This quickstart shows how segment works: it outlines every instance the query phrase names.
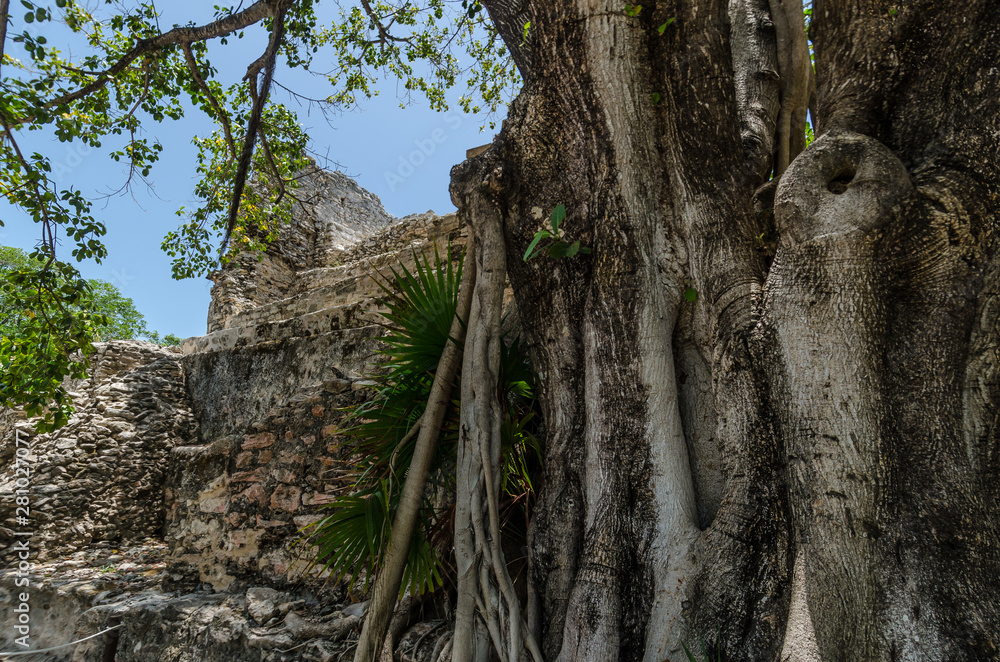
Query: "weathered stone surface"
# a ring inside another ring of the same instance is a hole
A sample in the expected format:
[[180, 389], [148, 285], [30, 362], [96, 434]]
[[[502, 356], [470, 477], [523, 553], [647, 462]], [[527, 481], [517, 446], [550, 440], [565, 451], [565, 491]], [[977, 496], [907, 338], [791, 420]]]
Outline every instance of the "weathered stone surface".
[[[225, 437], [238, 439], [221, 453], [212, 452], [213, 444], [204, 445], [201, 452], [191, 448], [175, 449], [168, 501], [167, 539], [178, 562], [194, 566], [200, 579], [219, 590], [262, 580], [279, 587], [299, 581], [310, 560], [308, 547], [294, 545], [300, 536], [295, 532], [318, 517], [321, 506], [329, 500], [314, 495], [328, 495], [343, 485], [327, 468], [342, 462], [342, 458], [324, 455], [329, 441], [320, 430], [332, 426], [344, 416], [343, 407], [362, 401], [364, 394], [348, 389], [334, 394], [320, 387], [313, 391], [285, 393], [283, 404], [271, 408], [264, 417], [246, 425], [244, 432]], [[314, 416], [315, 407], [322, 406], [322, 417]]]
[[393, 223], [395, 219], [386, 213], [378, 198], [341, 173], [325, 171], [314, 167], [298, 180], [297, 201], [293, 206], [293, 221], [279, 231], [280, 240], [272, 244], [263, 256], [241, 255], [210, 276], [214, 283], [208, 318], [208, 331], [212, 332], [235, 326], [233, 318], [243, 312], [286, 297], [294, 290], [297, 273], [303, 270], [334, 266], [345, 248]]
[[37, 435], [25, 420], [17, 424], [22, 439], [30, 442], [30, 455], [25, 459], [30, 471], [30, 514], [27, 523], [18, 524], [15, 497], [19, 475], [14, 462], [16, 433], [10, 428], [0, 442], [0, 542], [3, 559], [12, 559], [13, 532], [30, 530], [35, 559], [42, 560], [101, 541], [121, 543], [161, 534], [165, 519], [163, 500], [169, 453], [174, 446], [191, 443], [198, 436], [198, 425], [191, 411], [179, 354], [146, 342], [116, 341], [98, 345], [92, 360], [92, 378], [72, 385], [77, 411], [68, 424], [53, 434]]
[[320, 390], [326, 381], [356, 377], [368, 370], [371, 361], [378, 350], [383, 329], [377, 326], [366, 327], [334, 332], [311, 337], [295, 338], [218, 351], [208, 351], [186, 356], [182, 359], [195, 413], [201, 425], [204, 438], [211, 439], [227, 435], [253, 433], [251, 426], [267, 417], [270, 411], [302, 393]]
[[250, 587], [246, 593], [246, 598], [247, 610], [251, 617], [259, 624], [265, 624], [278, 613], [278, 601], [285, 596], [276, 590], [264, 587]]

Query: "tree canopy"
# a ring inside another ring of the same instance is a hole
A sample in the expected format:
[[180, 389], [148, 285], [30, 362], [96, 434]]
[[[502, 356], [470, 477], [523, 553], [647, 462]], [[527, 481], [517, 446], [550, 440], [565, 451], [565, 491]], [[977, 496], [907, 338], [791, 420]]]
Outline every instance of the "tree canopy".
[[[49, 361], [11, 350], [0, 359], [9, 372], [25, 377], [6, 386], [0, 405], [52, 402], [48, 423], [64, 420], [71, 406], [57, 383], [82, 368], [72, 356], [84, 357], [100, 330], [79, 304], [89, 286], [73, 264], [85, 260], [100, 262], [108, 255], [102, 239], [107, 228], [81, 190], [56, 183], [52, 156], [27, 148], [26, 133], [40, 131], [61, 141], [105, 149], [111, 158], [129, 168], [123, 191], [150, 178], [165, 146], [143, 132], [146, 124], [180, 119], [193, 112], [205, 113], [217, 127], [210, 134], [195, 136], [198, 206], [179, 209], [180, 225], [166, 235], [161, 246], [172, 258], [174, 278], [203, 276], [237, 251], [263, 251], [289, 215], [296, 188], [296, 175], [308, 161], [309, 140], [292, 107], [275, 100], [275, 72], [284, 67], [306, 71], [323, 81], [329, 93], [321, 98], [287, 90], [292, 99], [322, 108], [354, 106], [359, 97], [374, 95], [383, 76], [400, 80], [406, 95], [422, 95], [434, 109], [448, 109], [446, 92], [464, 77], [468, 88], [458, 101], [465, 111], [496, 110], [517, 80], [516, 68], [478, 1], [430, 0], [416, 4], [401, 0], [320, 3], [316, 0], [259, 0], [245, 7], [215, 7], [213, 21], [163, 27], [155, 2], [21, 1], [21, 6], [0, 0], [0, 129], [1, 195], [39, 224], [40, 243], [31, 256], [37, 268], [21, 274], [11, 287], [33, 294], [33, 307], [62, 310], [63, 317], [39, 316], [37, 332], [51, 343]], [[222, 80], [213, 61], [224, 57], [229, 42], [262, 35], [257, 56], [240, 80]]]
[[[117, 287], [108, 282], [96, 279], [87, 279], [90, 289], [88, 305], [94, 312], [107, 317], [107, 323], [97, 326], [98, 338], [103, 341], [121, 339], [151, 338], [152, 332], [147, 329], [145, 318], [136, 308], [132, 299], [124, 296]], [[0, 296], [0, 332], [7, 336], [18, 336], [22, 328], [26, 325], [30, 312], [16, 308], [13, 302], [17, 299], [15, 294], [5, 291]], [[0, 276], [7, 278], [15, 272], [29, 272], [38, 270], [44, 267], [44, 263], [33, 259], [23, 250], [13, 247], [0, 246]]]
[[[161, 344], [179, 344], [179, 339], [170, 334], [163, 336], [147, 328], [145, 317], [136, 308], [131, 298], [125, 296], [113, 284], [97, 279], [80, 279], [72, 272], [54, 262], [50, 265], [18, 248], [0, 246], [0, 366], [3, 370], [0, 392], [5, 399], [16, 399], [19, 392], [29, 396], [24, 402], [30, 410], [39, 413], [47, 407], [46, 398], [52, 397], [59, 407], [63, 407], [61, 377], [80, 376], [81, 362], [66, 355], [66, 347], [75, 344], [84, 359], [89, 352], [90, 342], [123, 339], [145, 339]], [[65, 409], [58, 408], [42, 421], [46, 424], [57, 425], [64, 421]]]

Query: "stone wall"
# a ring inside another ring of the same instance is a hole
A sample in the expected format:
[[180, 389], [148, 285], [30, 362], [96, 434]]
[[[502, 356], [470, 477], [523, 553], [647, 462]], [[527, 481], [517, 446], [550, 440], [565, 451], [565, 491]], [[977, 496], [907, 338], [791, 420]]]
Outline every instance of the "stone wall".
[[82, 548], [96, 541], [123, 542], [161, 535], [165, 520], [163, 498], [169, 453], [174, 446], [188, 444], [198, 437], [198, 427], [188, 399], [178, 353], [145, 342], [117, 341], [98, 345], [92, 360], [91, 378], [73, 384], [72, 396], [77, 410], [66, 426], [51, 434], [37, 435], [23, 418], [16, 424], [23, 439], [30, 440], [31, 498], [30, 523], [26, 526], [15, 523], [15, 430], [9, 429], [0, 442], [0, 543], [5, 560], [11, 557], [12, 530], [32, 530], [31, 545], [39, 561]]
[[380, 347], [381, 327], [373, 325], [263, 342], [256, 344], [196, 353], [183, 358], [192, 405], [200, 423], [203, 443], [212, 443], [225, 436], [241, 433], [263, 418], [275, 407], [281, 407], [294, 398], [344, 374], [358, 378], [368, 370]]
[[[273, 244], [263, 255], [240, 254], [223, 268], [210, 274], [209, 278], [214, 283], [208, 313], [207, 327], [209, 332], [230, 327], [234, 317], [244, 312], [279, 299], [294, 285], [296, 273], [295, 269]], [[291, 234], [291, 228], [285, 228], [285, 234]]]
[[217, 590], [233, 589], [262, 581], [271, 586], [286, 586], [309, 581], [305, 574], [312, 552], [306, 545], [297, 545], [302, 528], [322, 518], [321, 506], [332, 500], [334, 491], [345, 486], [341, 477], [345, 459], [337, 426], [345, 417], [344, 408], [362, 401], [366, 395], [361, 383], [339, 376], [314, 389], [302, 390], [238, 432], [222, 436], [207, 445], [174, 448], [172, 459], [173, 473], [167, 490], [168, 522], [166, 539], [172, 551], [172, 572], [196, 578]]

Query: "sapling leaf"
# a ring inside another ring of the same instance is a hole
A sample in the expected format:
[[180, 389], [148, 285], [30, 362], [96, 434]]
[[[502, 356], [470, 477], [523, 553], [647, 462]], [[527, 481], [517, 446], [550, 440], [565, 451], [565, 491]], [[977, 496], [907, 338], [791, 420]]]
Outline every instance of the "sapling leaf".
[[557, 234], [561, 223], [566, 217], [566, 209], [563, 204], [559, 204], [554, 209], [551, 216], [551, 227], [553, 228], [553, 232]]
[[693, 303], [697, 301], [698, 295], [697, 291], [693, 288], [689, 287], [684, 291], [684, 298], [688, 301]]
[[535, 235], [532, 241], [529, 245], [522, 260], [526, 262], [534, 256], [534, 252], [539, 243], [542, 239], [550, 237], [551, 233], [544, 231], [538, 231]]
[[565, 257], [571, 257], [577, 253], [580, 249], [580, 241], [576, 241], [569, 245], [565, 252]]
[[664, 34], [666, 28], [670, 25], [675, 21], [675, 17], [672, 17], [664, 23], [658, 27], [658, 32], [660, 35]]

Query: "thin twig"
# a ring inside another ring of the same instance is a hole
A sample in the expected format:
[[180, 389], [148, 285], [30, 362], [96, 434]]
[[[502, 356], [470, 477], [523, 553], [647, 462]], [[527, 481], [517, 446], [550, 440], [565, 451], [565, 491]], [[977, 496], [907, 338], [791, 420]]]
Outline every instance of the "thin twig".
[[0, 657], [10, 657], [26, 655], [33, 655], [61, 649], [76, 645], [80, 643], [118, 629], [124, 626], [119, 624], [104, 630], [80, 639], [64, 644], [47, 648], [23, 651], [9, 652], [0, 652]]
[[182, 46], [188, 68], [192, 75], [193, 80], [206, 96], [218, 119], [223, 128], [225, 139], [230, 151], [231, 158], [236, 159], [236, 149], [231, 129], [231, 123], [228, 114], [218, 101], [207, 84], [199, 73], [195, 57], [189, 43], [184, 43]]

